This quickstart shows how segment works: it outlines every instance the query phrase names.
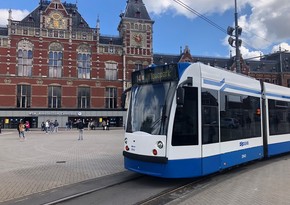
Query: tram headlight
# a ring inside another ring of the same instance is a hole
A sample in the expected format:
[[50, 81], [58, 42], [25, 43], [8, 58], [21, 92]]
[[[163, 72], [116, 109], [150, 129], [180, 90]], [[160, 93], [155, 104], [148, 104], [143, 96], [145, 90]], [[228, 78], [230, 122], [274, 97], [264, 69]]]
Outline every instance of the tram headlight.
[[157, 143], [157, 147], [160, 149], [162, 149], [164, 146], [162, 141], [158, 141]]

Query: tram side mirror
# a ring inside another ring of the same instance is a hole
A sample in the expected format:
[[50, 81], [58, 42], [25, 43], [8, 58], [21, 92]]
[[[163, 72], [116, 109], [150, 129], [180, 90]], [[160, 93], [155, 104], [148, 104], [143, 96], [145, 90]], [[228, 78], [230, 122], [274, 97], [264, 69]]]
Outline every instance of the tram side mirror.
[[122, 93], [121, 98], [121, 106], [123, 110], [125, 107], [126, 102], [126, 98], [127, 94], [126, 93]]
[[184, 104], [185, 90], [183, 87], [178, 87], [177, 90], [176, 98], [176, 102], [178, 106], [183, 106]]
[[128, 92], [129, 94], [128, 93], [128, 97], [130, 97], [130, 93], [129, 92], [130, 92], [132, 88], [133, 87], [130, 87], [128, 88], [124, 91], [123, 92], [121, 96], [121, 105], [122, 109], [125, 109], [128, 103], [127, 100], [127, 94]]

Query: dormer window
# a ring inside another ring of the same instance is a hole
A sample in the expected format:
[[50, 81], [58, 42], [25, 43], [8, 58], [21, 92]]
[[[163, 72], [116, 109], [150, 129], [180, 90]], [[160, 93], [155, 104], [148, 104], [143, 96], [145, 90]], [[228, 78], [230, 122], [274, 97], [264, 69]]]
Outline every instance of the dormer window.
[[28, 20], [30, 22], [34, 22], [34, 19], [32, 15], [30, 13]]
[[135, 16], [136, 18], [140, 18], [141, 17], [141, 13], [139, 9], [138, 8], [135, 14]]

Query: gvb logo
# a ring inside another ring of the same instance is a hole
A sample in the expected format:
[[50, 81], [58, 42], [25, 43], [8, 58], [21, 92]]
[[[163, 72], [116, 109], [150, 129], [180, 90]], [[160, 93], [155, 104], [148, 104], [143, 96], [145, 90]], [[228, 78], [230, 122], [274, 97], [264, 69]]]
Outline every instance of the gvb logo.
[[249, 144], [249, 141], [241, 141], [240, 144], [241, 147], [246, 146], [250, 145]]

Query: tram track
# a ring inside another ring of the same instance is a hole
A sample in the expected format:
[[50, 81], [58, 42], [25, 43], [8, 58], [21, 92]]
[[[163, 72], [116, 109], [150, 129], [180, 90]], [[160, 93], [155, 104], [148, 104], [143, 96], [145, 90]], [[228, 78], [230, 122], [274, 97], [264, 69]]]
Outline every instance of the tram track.
[[[112, 196], [117, 188], [118, 192], [126, 188], [120, 188], [120, 186], [125, 187], [133, 187], [137, 184], [144, 184], [144, 182], [149, 181], [150, 190], [159, 183], [166, 184], [160, 192], [159, 188], [156, 192], [152, 192], [150, 196], [141, 196], [137, 199], [133, 199], [127, 203], [122, 202], [121, 204], [148, 205], [162, 205], [169, 204], [177, 200], [177, 201], [185, 197], [190, 193], [197, 193], [201, 190], [214, 184], [218, 183], [222, 181], [226, 178], [230, 178], [239, 173], [247, 170], [247, 165], [230, 169], [221, 172], [215, 173], [204, 177], [200, 177], [195, 179], [190, 178], [188, 179], [175, 179], [155, 178], [150, 176], [142, 175], [138, 175], [134, 174], [131, 178], [108, 185], [88, 190], [81, 192], [56, 200], [52, 201], [48, 203], [44, 203], [43, 205], [68, 205], [80, 204], [79, 202], [86, 199], [84, 197], [90, 197], [90, 195], [94, 195], [94, 202], [89, 204], [99, 204], [99, 200], [104, 204], [116, 204], [110, 200], [114, 200], [107, 197], [106, 202], [102, 201], [99, 196], [104, 194], [101, 192], [109, 192]], [[136, 187], [133, 194], [140, 194], [140, 190], [144, 191], [142, 187], [140, 188]], [[123, 193], [122, 196], [129, 196], [130, 194]], [[149, 187], [146, 185], [147, 189]]]
[[139, 202], [133, 205], [164, 205], [169, 203], [181, 197], [186, 195], [190, 192], [203, 186], [208, 182], [215, 176], [219, 174], [213, 174], [213, 175], [196, 179], [195, 180], [177, 187], [167, 190], [152, 197], [145, 200]]
[[284, 154], [265, 159], [253, 161], [223, 170], [219, 172], [199, 178], [183, 185], [182, 186], [167, 190], [152, 197], [139, 202], [133, 205], [177, 205], [185, 199], [189, 197], [193, 197], [205, 189], [218, 184], [226, 180], [230, 180], [237, 177], [239, 175], [244, 174], [248, 172], [252, 172], [253, 170], [262, 168], [268, 166], [269, 164], [276, 163], [280, 161], [286, 160], [290, 159], [289, 153]]
[[[201, 187], [206, 186], [206, 184], [210, 183], [211, 179], [215, 177], [215, 176], [219, 174], [214, 174], [209, 176], [196, 179], [183, 179], [181, 183], [178, 182], [174, 179], [165, 179], [155, 178], [154, 180], [158, 179], [160, 183], [160, 181], [167, 181], [171, 184], [171, 188], [165, 188], [163, 191], [154, 193], [153, 195], [147, 198], [142, 199], [137, 202], [133, 202], [134, 200], [127, 204], [142, 205], [157, 205], [166, 204], [183, 196], [187, 194], [193, 190], [198, 189]], [[92, 189], [85, 192], [80, 193], [54, 201], [42, 205], [60, 205], [73, 204], [77, 204], [80, 202], [74, 202], [75, 199], [78, 199], [87, 195], [94, 194], [98, 194], [97, 192], [104, 191], [106, 189], [113, 194], [114, 193], [113, 188], [119, 186], [125, 185], [131, 186], [133, 185], [128, 185], [133, 182], [140, 183], [140, 181], [146, 181], [152, 179], [154, 179], [150, 176], [140, 175], [128, 180], [123, 181], [119, 183], [109, 185], [109, 186], [100, 187], [96, 189]], [[90, 202], [90, 204], [99, 204], [96, 200], [95, 203]], [[139, 193], [138, 188], [135, 189], [136, 193]], [[114, 204], [112, 201], [108, 204]], [[98, 199], [97, 195], [95, 198]], [[105, 204], [109, 202], [105, 202]]]
[[233, 179], [239, 175], [244, 174], [253, 170], [261, 168], [271, 163], [289, 159], [289, 155], [271, 158], [267, 160], [263, 160], [246, 164], [217, 173], [200, 178], [194, 179], [171, 179], [159, 178], [137, 174], [126, 171], [112, 175], [110, 175], [100, 178], [87, 181], [37, 194], [12, 202], [2, 204], [5, 205], [29, 205], [34, 204], [41, 205], [68, 205], [91, 204], [100, 204], [104, 205], [109, 204], [148, 205], [174, 205], [178, 204], [188, 197], [193, 197], [206, 189], [228, 180]]
[[61, 204], [81, 197], [110, 188], [116, 186], [132, 181], [137, 180], [144, 177], [143, 175], [127, 172], [129, 171], [120, 172], [115, 174], [109, 175], [102, 177], [81, 182], [73, 184], [60, 187], [46, 191], [33, 194], [19, 198], [7, 201], [0, 203], [2, 205], [33, 205], [31, 204], [40, 205], [50, 205]]
[[117, 183], [110, 184], [95, 188], [85, 191], [74, 194], [49, 202], [42, 204], [43, 205], [54, 205], [61, 204], [80, 197], [96, 192], [106, 189], [108, 189], [111, 187], [112, 187], [126, 183], [130, 182], [131, 181], [139, 179], [145, 176], [137, 174], [131, 174], [133, 175], [129, 177], [129, 179], [126, 178], [125, 180], [117, 182]]

